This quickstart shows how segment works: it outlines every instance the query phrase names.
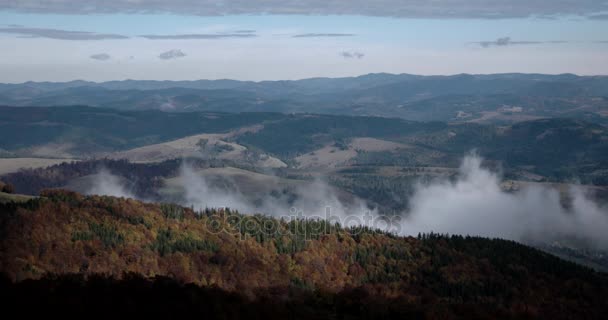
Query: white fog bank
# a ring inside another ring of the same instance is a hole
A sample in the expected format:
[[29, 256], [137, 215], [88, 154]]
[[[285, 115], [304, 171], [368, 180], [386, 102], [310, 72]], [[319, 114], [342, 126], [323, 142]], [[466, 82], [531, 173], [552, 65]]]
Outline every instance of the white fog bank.
[[573, 205], [568, 210], [561, 206], [559, 191], [546, 186], [529, 186], [515, 193], [503, 191], [500, 187], [500, 176], [481, 167], [481, 158], [474, 156], [466, 156], [461, 165], [459, 178], [454, 182], [447, 181], [418, 186], [411, 201], [411, 210], [402, 223], [401, 233], [413, 235], [419, 232], [430, 232], [497, 237], [515, 240], [552, 241], [569, 237], [574, 237], [585, 240], [591, 246], [604, 249], [608, 248], [608, 209], [599, 206], [584, 195], [581, 188], [573, 186], [570, 190]]
[[[500, 188], [501, 176], [481, 166], [482, 159], [474, 155], [469, 155], [464, 158], [455, 182], [446, 180], [417, 185], [410, 201], [410, 211], [402, 213], [388, 223], [374, 211], [370, 211], [365, 200], [353, 197], [346, 202], [340, 200], [336, 189], [321, 180], [300, 185], [293, 190], [295, 198], [285, 194], [278, 197], [266, 196], [260, 201], [252, 202], [250, 197], [238, 190], [228, 191], [216, 188], [190, 166], [183, 165], [178, 180], [184, 191], [182, 204], [197, 209], [227, 207], [247, 214], [260, 213], [277, 217], [294, 218], [312, 217], [324, 219], [330, 217], [333, 222], [337, 221], [344, 225], [362, 224], [390, 231], [402, 235], [413, 235], [430, 232], [503, 238], [526, 242], [550, 242], [568, 239], [581, 240], [586, 247], [597, 249], [608, 249], [608, 208], [600, 206], [585, 195], [582, 187], [572, 186], [568, 192], [572, 203], [566, 210], [560, 201], [560, 194], [556, 189], [542, 185], [527, 186], [516, 192], [507, 192]], [[94, 176], [92, 187], [86, 193], [135, 198], [133, 194], [126, 189], [120, 178], [104, 170]]]

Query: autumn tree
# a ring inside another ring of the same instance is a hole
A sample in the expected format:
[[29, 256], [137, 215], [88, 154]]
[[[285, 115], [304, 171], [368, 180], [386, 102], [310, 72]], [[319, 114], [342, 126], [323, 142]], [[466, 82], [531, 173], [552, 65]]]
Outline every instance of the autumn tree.
[[11, 194], [15, 192], [14, 186], [11, 184], [0, 181], [0, 192], [8, 193]]

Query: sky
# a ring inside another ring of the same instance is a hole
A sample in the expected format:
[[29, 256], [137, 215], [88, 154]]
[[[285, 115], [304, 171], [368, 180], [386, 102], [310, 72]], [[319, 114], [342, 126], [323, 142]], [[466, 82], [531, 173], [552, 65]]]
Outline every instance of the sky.
[[133, 79], [174, 80], [212, 79], [271, 80], [353, 76], [369, 73], [451, 74], [466, 73], [479, 74], [512, 72], [591, 75], [608, 74], [608, 0], [323, 0], [302, 1], [290, 0], [236, 0], [232, 1], [194, 0], [0, 0], [0, 82], [15, 83], [30, 81], [67, 81], [79, 79], [94, 81]]

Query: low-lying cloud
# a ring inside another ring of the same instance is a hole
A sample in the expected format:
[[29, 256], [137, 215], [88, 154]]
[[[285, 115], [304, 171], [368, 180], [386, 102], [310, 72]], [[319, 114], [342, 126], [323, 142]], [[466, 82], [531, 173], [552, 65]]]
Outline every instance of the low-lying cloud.
[[[249, 195], [243, 193], [238, 190], [227, 190], [214, 186], [189, 165], [183, 165], [178, 180], [184, 192], [183, 204], [197, 209], [212, 208], [229, 208], [238, 210], [244, 213], [261, 213], [279, 217], [305, 217], [326, 218], [328, 213], [344, 222], [349, 217], [360, 217], [371, 213], [363, 200], [355, 198], [346, 201], [340, 200], [336, 190], [321, 180], [316, 180], [296, 187], [288, 193], [272, 195], [267, 195], [262, 199], [254, 199]], [[231, 183], [237, 187], [239, 183]]]
[[[608, 208], [599, 205], [586, 196], [582, 188], [574, 186], [568, 191], [569, 205], [564, 205], [559, 190], [543, 185], [531, 185], [514, 192], [504, 191], [501, 187], [501, 179], [498, 174], [482, 167], [482, 159], [474, 154], [464, 157], [457, 179], [419, 183], [410, 199], [410, 210], [394, 216], [380, 216], [375, 210], [370, 210], [365, 200], [350, 196], [346, 198], [337, 190], [321, 180], [299, 184], [289, 192], [280, 192], [271, 196], [267, 195], [260, 199], [252, 199], [251, 194], [239, 192], [239, 182], [230, 183], [237, 189], [227, 189], [209, 181], [192, 167], [185, 164], [176, 180], [183, 193], [177, 201], [184, 205], [200, 209], [215, 207], [228, 207], [246, 213], [261, 213], [284, 218], [322, 218], [345, 225], [362, 224], [387, 230], [402, 235], [415, 235], [422, 232], [431, 232], [504, 238], [518, 241], [549, 244], [556, 241], [576, 239], [576, 244], [595, 249], [608, 250]], [[97, 176], [88, 194], [101, 194], [126, 197], [132, 197], [122, 180], [102, 170]]]
[[117, 197], [132, 198], [136, 198], [134, 194], [128, 191], [124, 181], [122, 181], [120, 177], [112, 174], [106, 169], [102, 169], [97, 174], [92, 176], [92, 186], [84, 193], [92, 195], [104, 195]]
[[518, 241], [550, 242], [573, 238], [584, 240], [587, 245], [602, 249], [608, 249], [608, 208], [601, 207], [585, 196], [581, 188], [572, 187], [569, 195], [572, 200], [570, 208], [566, 210], [560, 201], [560, 195], [557, 190], [544, 186], [529, 186], [515, 193], [505, 192], [500, 188], [500, 176], [481, 167], [481, 159], [476, 156], [466, 156], [460, 168], [460, 176], [455, 182], [445, 181], [419, 186], [410, 201], [411, 209], [402, 224], [402, 234], [414, 235], [420, 232], [433, 232], [467, 235], [477, 235], [510, 239]]
[[44, 38], [60, 40], [97, 40], [120, 39], [127, 39], [127, 36], [115, 34], [105, 34], [92, 32], [78, 31], [72, 31], [55, 29], [37, 28], [15, 27], [10, 28], [0, 28], [0, 33], [5, 33], [18, 35], [22, 37], [35, 38]]
[[454, 181], [437, 181], [425, 184], [419, 184], [410, 200], [410, 210], [395, 217], [379, 216], [376, 211], [370, 210], [363, 199], [353, 198], [348, 201], [340, 200], [336, 190], [320, 180], [294, 189], [295, 199], [269, 197], [258, 203], [251, 202], [246, 195], [237, 190], [228, 192], [213, 188], [205, 179], [186, 165], [180, 176], [186, 195], [184, 204], [197, 208], [214, 207], [231, 207], [245, 213], [259, 212], [276, 216], [293, 217], [294, 211], [302, 217], [328, 218], [346, 225], [361, 224], [378, 227], [403, 235], [415, 235], [421, 232], [431, 232], [504, 238], [523, 242], [550, 243], [567, 239], [575, 239], [594, 249], [608, 249], [608, 208], [601, 207], [586, 196], [581, 188], [573, 187], [569, 193], [571, 205], [564, 209], [558, 190], [542, 185], [528, 186], [517, 192], [508, 192], [501, 189], [501, 176], [481, 167], [482, 159], [474, 155], [465, 157], [459, 171], [459, 177]]
[[164, 60], [168, 60], [182, 58], [187, 56], [184, 52], [178, 49], [174, 49], [169, 51], [161, 53], [159, 56], [160, 59]]

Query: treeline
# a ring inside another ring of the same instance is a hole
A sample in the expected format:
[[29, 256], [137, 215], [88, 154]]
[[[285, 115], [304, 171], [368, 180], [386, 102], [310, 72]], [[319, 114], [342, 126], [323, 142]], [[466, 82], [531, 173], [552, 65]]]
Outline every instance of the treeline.
[[104, 169], [112, 174], [123, 178], [131, 184], [126, 187], [139, 198], [158, 199], [156, 192], [162, 185], [162, 178], [178, 175], [181, 167], [184, 162], [196, 168], [218, 167], [235, 164], [222, 160], [207, 160], [191, 158], [193, 159], [175, 159], [157, 163], [132, 163], [126, 160], [103, 159], [67, 162], [43, 168], [31, 169], [24, 169], [20, 171], [2, 176], [2, 180], [12, 185], [15, 193], [37, 195], [44, 189], [64, 187], [73, 179], [99, 173]]
[[281, 120], [265, 124], [263, 129], [255, 132], [250, 132], [237, 137], [237, 143], [254, 146], [281, 158], [289, 158], [310, 152], [323, 146], [328, 143], [337, 143], [336, 147], [340, 148], [343, 140], [354, 137], [399, 137], [416, 134], [432, 132], [445, 128], [447, 124], [438, 122], [422, 123], [393, 118], [369, 117], [359, 117], [305, 114], [307, 115], [290, 115]]
[[11, 194], [15, 192], [15, 189], [13, 185], [0, 181], [0, 192]]
[[358, 174], [346, 174], [340, 177], [330, 180], [331, 184], [348, 191], [359, 197], [367, 200], [376, 205], [382, 214], [393, 214], [396, 212], [403, 212], [409, 209], [409, 200], [414, 192], [416, 183], [426, 177], [422, 176], [404, 176], [382, 177], [376, 175], [366, 174]]
[[[10, 107], [0, 106], [0, 148], [9, 152], [47, 144], [71, 144], [75, 147], [70, 151], [79, 154], [95, 154], [101, 151], [123, 150], [172, 140], [196, 134], [225, 132], [241, 127], [284, 118], [283, 114], [262, 112], [256, 113], [187, 112], [168, 113], [155, 110], [137, 111], [121, 111], [112, 109], [81, 106], [23, 107]], [[47, 123], [54, 123], [50, 127]]]

